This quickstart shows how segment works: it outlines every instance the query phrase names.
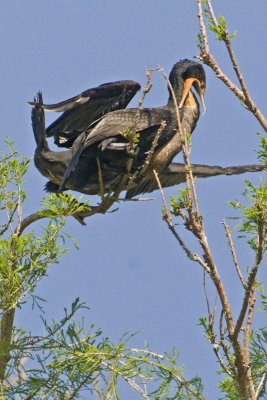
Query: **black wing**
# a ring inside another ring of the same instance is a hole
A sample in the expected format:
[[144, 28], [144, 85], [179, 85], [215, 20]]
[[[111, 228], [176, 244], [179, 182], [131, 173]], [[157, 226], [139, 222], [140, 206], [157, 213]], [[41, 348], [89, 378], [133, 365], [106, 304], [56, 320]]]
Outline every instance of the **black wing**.
[[[137, 132], [140, 136], [138, 146], [142, 153], [149, 151], [155, 135], [160, 125], [163, 120], [168, 120], [170, 116], [168, 110], [164, 108], [160, 109], [150, 109], [135, 109], [119, 110], [109, 113], [103, 117], [94, 128], [88, 132], [90, 133], [83, 132], [76, 140], [72, 148], [73, 156], [61, 182], [60, 190], [63, 190], [66, 183], [71, 173], [75, 168], [82, 153], [85, 149], [94, 145], [95, 144], [99, 144], [103, 141], [110, 138], [127, 141], [127, 136], [124, 134], [130, 129], [131, 132]], [[116, 159], [116, 151], [114, 151], [114, 156]]]
[[[242, 174], [246, 172], [255, 172], [264, 170], [267, 166], [262, 164], [257, 164], [238, 166], [227, 167], [193, 164], [190, 166], [192, 167], [193, 175], [200, 178], [207, 178], [212, 176], [223, 175], [235, 175]], [[169, 187], [177, 185], [181, 183], [186, 182], [185, 165], [180, 163], [171, 163], [168, 167], [163, 170], [158, 174], [162, 187]], [[144, 179], [140, 182], [134, 187], [128, 190], [126, 194], [126, 198], [131, 198], [140, 194], [145, 193], [149, 193], [153, 191], [158, 189], [157, 181], [152, 177], [151, 179]]]
[[[139, 82], [128, 80], [109, 83], [107, 83], [91, 89], [89, 89], [74, 97], [59, 103], [50, 105], [43, 104], [43, 108], [47, 111], [64, 112], [61, 116], [46, 129], [46, 135], [49, 137], [54, 136], [55, 143], [61, 147], [71, 147], [75, 139], [95, 121], [104, 115], [108, 112], [125, 108], [140, 88]], [[34, 105], [34, 103], [29, 104]]]

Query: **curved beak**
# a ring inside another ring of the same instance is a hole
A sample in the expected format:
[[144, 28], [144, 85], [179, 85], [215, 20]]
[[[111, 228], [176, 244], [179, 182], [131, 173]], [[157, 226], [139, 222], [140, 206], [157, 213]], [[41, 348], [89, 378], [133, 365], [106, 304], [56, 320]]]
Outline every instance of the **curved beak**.
[[193, 85], [198, 95], [202, 106], [203, 112], [204, 115], [206, 111], [206, 106], [204, 100], [204, 96], [205, 90], [202, 86], [201, 88], [201, 84], [199, 80], [195, 78], [187, 78], [184, 83], [184, 89], [183, 87], [182, 97], [181, 101], [179, 105], [179, 108], [182, 108], [186, 99], [187, 96]]

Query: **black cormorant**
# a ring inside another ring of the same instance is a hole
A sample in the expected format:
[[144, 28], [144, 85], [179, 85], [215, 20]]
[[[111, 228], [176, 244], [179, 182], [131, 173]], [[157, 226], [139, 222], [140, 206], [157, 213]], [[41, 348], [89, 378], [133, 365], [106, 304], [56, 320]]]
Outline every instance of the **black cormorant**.
[[[53, 192], [57, 192], [65, 171], [71, 160], [73, 155], [73, 151], [69, 150], [57, 152], [50, 150], [46, 139], [45, 126], [44, 111], [42, 107], [42, 95], [38, 94], [38, 101], [33, 103], [32, 116], [32, 124], [37, 146], [36, 149], [34, 159], [36, 167], [49, 181], [46, 185], [46, 190]], [[99, 172], [96, 166], [96, 161], [92, 158], [81, 157], [79, 160], [75, 169], [71, 174], [66, 186], [66, 189], [92, 195], [99, 194]], [[246, 172], [256, 172], [264, 169], [264, 165], [252, 165], [228, 167], [197, 165], [192, 164], [192, 169], [195, 176], [204, 178], [219, 175], [225, 175], [240, 174]], [[172, 186], [179, 183], [185, 182], [185, 168], [184, 164], [172, 163], [158, 174], [163, 187]], [[109, 192], [114, 191], [121, 180], [122, 168], [109, 167], [104, 164], [102, 171], [103, 186], [104, 192]], [[154, 178], [147, 178], [138, 182], [133, 182], [126, 195], [129, 198], [141, 193], [150, 192], [157, 189], [157, 184]], [[100, 149], [98, 154], [102, 155]], [[116, 151], [116, 154], [120, 152]]]
[[[162, 122], [165, 121], [166, 125], [158, 139], [154, 154], [151, 158], [148, 173], [155, 169], [159, 172], [166, 167], [171, 162], [173, 158], [181, 149], [181, 135], [178, 128], [175, 102], [179, 108], [182, 128], [186, 134], [191, 134], [195, 127], [200, 114], [198, 101], [192, 90], [193, 87], [199, 96], [204, 108], [205, 107], [203, 98], [206, 85], [205, 73], [202, 65], [196, 62], [188, 60], [182, 60], [174, 65], [170, 74], [169, 81], [172, 86], [175, 97], [170, 92], [168, 101], [166, 106], [155, 108], [133, 109], [120, 110], [107, 113], [93, 128], [86, 132], [84, 132], [82, 137], [78, 137], [73, 157], [64, 175], [61, 187], [63, 189], [76, 166], [78, 161], [81, 156], [88, 158], [100, 157], [102, 167], [111, 167], [116, 166], [118, 158], [124, 155], [124, 165], [129, 157], [126, 150], [119, 155], [115, 150], [112, 154], [105, 153], [106, 143], [110, 144], [113, 143], [115, 149], [116, 143], [125, 142], [125, 149], [129, 143], [127, 136], [124, 132], [138, 133], [139, 137], [137, 147], [137, 154], [133, 163], [133, 170], [139, 168], [144, 162], [146, 157], [150, 150], [158, 130]], [[104, 149], [101, 157], [99, 154], [99, 148]]]

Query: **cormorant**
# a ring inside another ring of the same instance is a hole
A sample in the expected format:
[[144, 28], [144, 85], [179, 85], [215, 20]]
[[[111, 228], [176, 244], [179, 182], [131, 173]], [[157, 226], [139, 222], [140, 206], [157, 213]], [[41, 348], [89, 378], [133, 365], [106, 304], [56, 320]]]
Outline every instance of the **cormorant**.
[[[65, 171], [73, 155], [72, 150], [57, 152], [50, 150], [46, 139], [45, 126], [44, 111], [42, 107], [42, 96], [38, 93], [37, 102], [33, 102], [32, 117], [32, 124], [36, 142], [37, 145], [34, 158], [35, 164], [37, 168], [49, 181], [46, 185], [46, 190], [52, 192], [57, 192]], [[81, 157], [78, 162], [68, 181], [66, 189], [92, 195], [99, 194], [99, 174], [95, 164], [95, 160], [91, 158]], [[246, 172], [256, 172], [264, 169], [264, 165], [251, 165], [228, 167], [197, 165], [192, 164], [192, 168], [194, 176], [203, 178], [218, 175], [225, 175], [240, 174]], [[185, 168], [184, 164], [172, 163], [158, 174], [162, 187], [172, 186], [180, 183], [185, 182]], [[114, 191], [121, 180], [121, 169], [115, 167], [102, 169], [103, 186], [104, 192]], [[158, 188], [154, 177], [145, 179], [138, 183], [133, 182], [126, 194], [127, 199], [133, 197], [140, 193], [151, 192]]]
[[[108, 171], [114, 169], [118, 171], [118, 163], [124, 171], [130, 158], [127, 150], [130, 146], [129, 139], [134, 133], [138, 134], [137, 150], [132, 165], [132, 171], [135, 171], [143, 165], [149, 153], [162, 122], [165, 121], [166, 125], [158, 139], [155, 149], [147, 170], [145, 178], [151, 177], [151, 170], [155, 168], [158, 172], [168, 166], [176, 154], [182, 150], [181, 135], [178, 128], [176, 110], [176, 103], [179, 109], [182, 128], [185, 134], [192, 134], [200, 114], [198, 101], [192, 90], [194, 88], [205, 109], [203, 97], [206, 85], [205, 73], [201, 64], [186, 59], [178, 62], [173, 67], [169, 79], [175, 98], [175, 100], [169, 88], [169, 99], [166, 106], [156, 108], [132, 109], [120, 110], [109, 112], [91, 126], [77, 138], [73, 145], [73, 156], [66, 170], [59, 190], [69, 187], [68, 182], [77, 167], [78, 160], [84, 158], [88, 160], [98, 158], [100, 162], [100, 168]], [[61, 133], [57, 129], [54, 135], [58, 138]], [[47, 134], [51, 135], [51, 127]], [[107, 176], [104, 171], [103, 176]], [[105, 104], [105, 98], [102, 103]], [[44, 107], [48, 109], [49, 105]], [[63, 116], [61, 121], [65, 120]]]

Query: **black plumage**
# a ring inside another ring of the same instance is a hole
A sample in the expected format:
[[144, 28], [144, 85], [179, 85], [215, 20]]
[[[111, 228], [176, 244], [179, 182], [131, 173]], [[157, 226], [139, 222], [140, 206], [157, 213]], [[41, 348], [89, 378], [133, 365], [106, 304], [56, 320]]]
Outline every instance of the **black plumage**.
[[[224, 175], [237, 175], [242, 174], [248, 172], [258, 172], [267, 168], [262, 164], [254, 164], [238, 166], [230, 166], [226, 167], [205, 165], [199, 164], [191, 164], [192, 171], [194, 177], [201, 178], [207, 178], [215, 176]], [[164, 188], [174, 186], [186, 182], [186, 168], [184, 164], [180, 163], [171, 163], [170, 165], [161, 171], [158, 175], [161, 185]], [[134, 185], [127, 192], [125, 197], [129, 199], [143, 193], [150, 193], [158, 189], [158, 185], [155, 179], [143, 179], [141, 182]]]
[[[69, 150], [57, 152], [50, 150], [47, 141], [45, 130], [45, 122], [44, 111], [42, 107], [42, 97], [40, 93], [36, 101], [32, 110], [32, 125], [37, 146], [36, 147], [34, 159], [36, 167], [49, 181], [46, 185], [46, 190], [52, 192], [57, 192], [65, 170], [73, 156], [73, 151]], [[95, 157], [91, 158], [81, 157], [75, 169], [68, 180], [66, 189], [74, 190], [81, 193], [94, 195], [99, 193], [99, 173]], [[264, 165], [251, 165], [228, 167], [197, 165], [192, 164], [192, 168], [194, 176], [204, 178], [219, 175], [225, 175], [240, 174], [246, 172], [256, 172], [264, 169]], [[185, 182], [185, 166], [182, 164], [172, 163], [158, 174], [163, 188]], [[123, 172], [121, 166], [109, 166], [105, 164], [102, 170], [103, 186], [104, 192], [112, 192], [116, 189], [121, 180]], [[151, 192], [157, 189], [157, 183], [153, 178], [147, 177], [138, 182], [132, 182], [126, 194], [127, 199], [133, 197], [140, 193]], [[101, 149], [99, 153], [101, 156]], [[112, 153], [115, 152], [108, 150]]]
[[[74, 97], [59, 103], [49, 105], [43, 104], [43, 109], [47, 111], [62, 112], [64, 113], [46, 129], [46, 133], [47, 137], [53, 137], [56, 144], [60, 147], [71, 147], [76, 138], [83, 132], [87, 130], [92, 124], [108, 112], [125, 108], [137, 92], [141, 87], [139, 83], [131, 80], [125, 80], [105, 84], [89, 89]], [[30, 102], [31, 107], [35, 105], [35, 102]]]
[[[79, 159], [84, 158], [88, 159], [98, 157], [101, 161], [101, 168], [116, 168], [118, 162], [126, 167], [129, 157], [127, 149], [130, 145], [127, 135], [137, 132], [139, 136], [136, 155], [132, 165], [134, 171], [142, 166], [150, 150], [163, 120], [166, 124], [159, 138], [153, 155], [150, 160], [150, 164], [146, 174], [151, 176], [152, 169], [160, 171], [167, 166], [181, 149], [181, 135], [178, 129], [176, 110], [176, 103], [179, 108], [182, 128], [185, 134], [192, 133], [200, 116], [199, 105], [196, 96], [191, 89], [194, 88], [204, 106], [203, 98], [206, 85], [205, 73], [203, 67], [199, 63], [188, 60], [182, 60], [173, 66], [169, 79], [172, 86], [175, 100], [171, 92], [166, 106], [155, 108], [133, 109], [119, 110], [107, 113], [90, 129], [79, 136], [74, 145], [73, 157], [65, 173], [60, 189], [64, 189], [77, 165]], [[116, 150], [112, 151], [112, 145], [115, 150], [117, 145], [121, 148], [120, 152]], [[99, 153], [99, 147], [103, 150], [102, 154]], [[111, 147], [106, 150], [106, 143]]]
[[[124, 183], [123, 189], [127, 190], [126, 197], [130, 198], [140, 193], [151, 192], [158, 188], [151, 170], [156, 169], [163, 187], [171, 186], [185, 181], [185, 168], [183, 164], [171, 163], [172, 159], [181, 149], [181, 138], [177, 125], [175, 102], [178, 104], [182, 128], [187, 135], [193, 132], [200, 114], [198, 101], [192, 90], [194, 88], [205, 108], [203, 97], [205, 89], [205, 73], [201, 65], [193, 61], [183, 60], [174, 65], [169, 78], [175, 94], [175, 101], [170, 93], [168, 102], [166, 106], [157, 108], [133, 109], [123, 110], [140, 87], [139, 83], [132, 81], [121, 81], [105, 84], [96, 88], [90, 89], [77, 96], [57, 104], [49, 105], [43, 105], [41, 93], [36, 102], [29, 103], [33, 106], [32, 115], [32, 124], [37, 146], [34, 159], [36, 167], [49, 181], [45, 188], [49, 191], [57, 192], [61, 188], [68, 189], [87, 194], [96, 194], [116, 191], [123, 179]], [[193, 165], [193, 174], [198, 177], [208, 177], [222, 174], [227, 175], [258, 171], [264, 169], [264, 165], [253, 165], [223, 168], [218, 166]], [[63, 111], [62, 115], [45, 130], [44, 110], [51, 111]], [[50, 150], [47, 141], [47, 136], [54, 136], [55, 143], [63, 147], [72, 147], [68, 150], [57, 152]], [[130, 144], [129, 137], [131, 133], [138, 132], [139, 136], [135, 155], [129, 153]], [[155, 139], [164, 120], [166, 124], [159, 137], [153, 153], [150, 146], [155, 145]], [[149, 157], [149, 164], [144, 173], [140, 174], [142, 168]], [[130, 175], [135, 174], [135, 180], [124, 180], [125, 175]]]

